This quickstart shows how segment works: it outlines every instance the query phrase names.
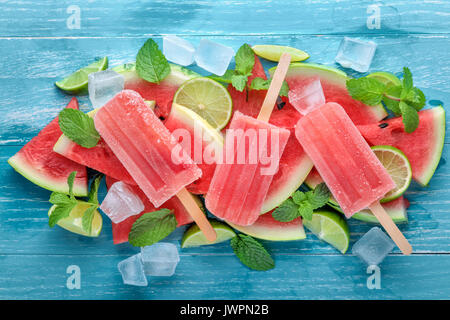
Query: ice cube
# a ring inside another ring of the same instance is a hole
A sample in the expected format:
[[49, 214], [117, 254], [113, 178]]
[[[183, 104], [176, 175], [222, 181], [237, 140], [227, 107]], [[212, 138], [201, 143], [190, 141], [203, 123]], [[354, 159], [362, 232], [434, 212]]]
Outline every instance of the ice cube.
[[234, 54], [234, 50], [231, 48], [212, 41], [206, 39], [202, 39], [195, 53], [195, 60], [198, 66], [212, 73], [220, 76], [225, 73]]
[[395, 246], [394, 242], [378, 227], [374, 227], [365, 234], [353, 245], [352, 249], [352, 253], [358, 256], [362, 260], [369, 265], [379, 265], [384, 259], [392, 250]]
[[125, 81], [123, 75], [117, 73], [111, 70], [105, 70], [98, 72], [92, 73], [88, 75], [88, 84], [89, 98], [94, 108], [98, 108], [103, 106], [105, 104], [119, 92], [123, 90]]
[[131, 187], [121, 181], [114, 183], [110, 188], [100, 207], [100, 208], [114, 223], [118, 223], [126, 219], [131, 216], [138, 214], [144, 210], [144, 205], [140, 198], [134, 193]]
[[144, 271], [142, 262], [140, 256], [140, 254], [136, 254], [118, 263], [118, 268], [120, 273], [121, 273], [124, 284], [132, 285], [137, 286], [147, 286], [148, 284], [146, 276]]
[[307, 114], [317, 107], [325, 103], [325, 98], [321, 83], [319, 77], [314, 77], [312, 78], [308, 78], [306, 82], [296, 86], [292, 89], [290, 89], [288, 94], [289, 102], [303, 115]]
[[345, 36], [340, 45], [337, 55], [335, 59], [342, 67], [349, 68], [359, 72], [367, 72], [371, 64], [377, 45], [372, 41], [364, 41], [357, 39], [346, 37]]
[[194, 61], [194, 57], [195, 49], [193, 45], [188, 41], [173, 35], [168, 35], [163, 37], [163, 52], [167, 60], [185, 66], [191, 65]]
[[146, 275], [155, 276], [172, 276], [174, 273], [177, 265], [180, 260], [177, 247], [173, 244], [169, 243], [164, 243], [160, 242], [154, 244], [150, 246], [146, 246], [141, 248], [141, 256], [142, 262], [144, 266], [144, 270]]

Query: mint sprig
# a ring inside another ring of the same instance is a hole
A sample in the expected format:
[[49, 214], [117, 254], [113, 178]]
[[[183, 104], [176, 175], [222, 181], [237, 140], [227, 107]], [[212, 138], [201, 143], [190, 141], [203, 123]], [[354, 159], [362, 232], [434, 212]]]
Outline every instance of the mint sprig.
[[151, 245], [158, 242], [166, 237], [176, 229], [177, 222], [172, 210], [166, 209], [161, 209], [154, 212], [145, 213], [135, 221], [129, 234], [129, 242], [134, 246], [141, 247]]
[[330, 193], [325, 183], [318, 184], [315, 189], [307, 192], [297, 191], [293, 193], [291, 197], [286, 200], [277, 208], [272, 213], [272, 217], [276, 220], [282, 222], [289, 222], [301, 216], [303, 219], [310, 220], [312, 219], [313, 211], [325, 205], [328, 201], [330, 197]]
[[141, 48], [138, 53], [136, 59], [136, 71], [139, 76], [143, 79], [149, 82], [158, 84], [165, 78], [169, 75], [171, 70], [170, 65], [165, 57], [159, 48], [156, 42], [152, 39], [148, 39]]
[[416, 130], [419, 124], [419, 118], [417, 112], [425, 106], [426, 100], [425, 96], [422, 91], [413, 85], [413, 79], [411, 71], [407, 67], [403, 67], [403, 77], [401, 85], [386, 85], [378, 79], [365, 77], [347, 80], [347, 88], [349, 93], [353, 98], [362, 102], [367, 105], [373, 106], [382, 103], [397, 116], [402, 116], [405, 130], [408, 134]]
[[94, 121], [90, 116], [79, 110], [74, 109], [66, 108], [59, 113], [58, 122], [61, 130], [65, 136], [79, 145], [86, 148], [90, 148], [95, 147], [100, 139], [100, 135], [95, 128]]
[[[259, 77], [255, 77], [252, 81], [250, 85], [250, 88], [254, 90], [268, 90], [270, 86], [272, 79], [266, 79], [268, 80]], [[288, 96], [289, 88], [288, 83], [284, 80], [281, 87], [279, 94], [279, 96], [283, 96], [287, 97]]]
[[232, 238], [230, 243], [233, 250], [235, 254], [239, 259], [242, 263], [251, 269], [260, 271], [264, 271], [272, 269], [275, 267], [275, 262], [271, 256], [261, 243], [256, 240], [250, 236], [241, 234], [239, 234]]

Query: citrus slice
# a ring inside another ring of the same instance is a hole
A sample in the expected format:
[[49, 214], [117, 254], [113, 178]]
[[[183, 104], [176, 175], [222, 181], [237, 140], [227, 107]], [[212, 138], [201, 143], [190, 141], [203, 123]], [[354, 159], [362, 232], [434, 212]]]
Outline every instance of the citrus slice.
[[367, 78], [374, 78], [380, 81], [386, 85], [387, 86], [392, 86], [390, 85], [398, 86], [402, 84], [398, 77], [393, 74], [389, 72], [375, 72], [368, 75], [367, 74]]
[[55, 83], [57, 87], [64, 91], [72, 94], [76, 94], [81, 93], [87, 91], [88, 85], [88, 76], [90, 73], [97, 72], [104, 70], [108, 68], [108, 57], [104, 57], [100, 59], [83, 68], [78, 70], [62, 80]]
[[305, 60], [309, 58], [309, 54], [301, 50], [292, 47], [275, 45], [256, 45], [252, 47], [252, 48], [255, 53], [259, 56], [268, 60], [278, 62], [280, 58], [283, 53], [289, 53], [291, 56], [291, 62], [296, 62]]
[[[85, 212], [92, 204], [82, 201], [78, 200], [77, 204], [71, 212], [69, 216], [65, 218], [58, 221], [57, 225], [73, 233], [79, 234], [84, 236], [95, 237], [99, 236], [102, 229], [102, 218], [100, 213], [96, 209], [94, 213], [94, 217], [92, 221], [92, 225], [91, 232], [87, 233], [82, 226], [82, 218]], [[49, 217], [53, 211], [56, 207], [56, 205], [53, 205], [48, 212]]]
[[375, 146], [371, 147], [377, 157], [386, 169], [396, 184], [396, 188], [387, 193], [386, 195], [380, 202], [384, 203], [396, 199], [402, 195], [408, 188], [410, 184], [412, 177], [412, 171], [411, 166], [408, 159], [404, 153], [400, 150], [394, 147], [381, 145], [382, 146]]
[[205, 245], [215, 244], [219, 243], [224, 242], [236, 236], [236, 233], [230, 227], [223, 223], [213, 220], [209, 220], [214, 230], [216, 231], [217, 237], [216, 241], [212, 243], [207, 240], [204, 235], [200, 230], [196, 223], [186, 230], [181, 241], [181, 248], [195, 247]]
[[336, 212], [327, 210], [320, 210], [314, 212], [311, 220], [303, 219], [303, 225], [308, 229], [315, 235], [320, 239], [330, 244], [342, 253], [344, 254], [347, 250], [349, 245], [349, 238], [350, 240], [349, 229], [347, 223], [343, 216]]
[[208, 122], [213, 128], [220, 130], [226, 126], [230, 119], [232, 112], [232, 100], [226, 88], [218, 82], [205, 77], [200, 77], [189, 80], [185, 82], [179, 87], [174, 96], [173, 102], [186, 107], [195, 112]]

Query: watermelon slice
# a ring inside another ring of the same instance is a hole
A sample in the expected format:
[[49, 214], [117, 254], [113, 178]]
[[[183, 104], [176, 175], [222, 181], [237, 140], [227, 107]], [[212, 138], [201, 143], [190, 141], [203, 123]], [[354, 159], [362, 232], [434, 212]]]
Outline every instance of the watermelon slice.
[[[383, 204], [382, 205], [383, 207], [395, 223], [403, 223], [408, 221], [407, 214], [407, 208], [409, 204], [405, 198], [402, 196], [394, 200]], [[306, 179], [305, 183], [308, 187], [312, 189], [320, 183], [324, 182], [323, 181], [318, 172], [314, 167], [313, 169]], [[352, 216], [352, 218], [366, 222], [374, 223], [378, 223], [378, 221], [374, 215], [368, 210], [362, 210]], [[342, 211], [335, 199], [332, 197], [328, 203], [329, 206], [342, 213]]]
[[306, 237], [301, 218], [298, 218], [290, 222], [280, 222], [272, 218], [272, 211], [260, 216], [256, 222], [249, 226], [239, 226], [226, 222], [232, 227], [241, 232], [256, 238], [274, 241], [288, 241], [305, 239]]
[[146, 100], [152, 100], [156, 101], [155, 112], [156, 115], [165, 119], [169, 115], [174, 95], [179, 86], [184, 82], [195, 77], [199, 77], [200, 75], [190, 70], [180, 66], [172, 64], [170, 64], [171, 72], [163, 81], [158, 84], [151, 83], [142, 79], [136, 74], [135, 63], [128, 63], [111, 69], [123, 75], [125, 79], [125, 89], [128, 89], [136, 91]]
[[[62, 134], [58, 122], [58, 117], [56, 117], [35, 137], [31, 140], [18, 152], [8, 160], [8, 163], [19, 173], [32, 182], [43, 188], [47, 189], [51, 191], [60, 192], [68, 194], [69, 190], [68, 188], [67, 179], [71, 172], [78, 171], [74, 182], [73, 191], [75, 195], [80, 197], [87, 196], [88, 192], [87, 181], [87, 172], [86, 167], [70, 160], [54, 152], [53, 147], [55, 143]], [[72, 98], [66, 108], [78, 109], [78, 102], [76, 98]]]
[[[129, 218], [117, 224], [113, 223], [112, 224], [113, 243], [118, 244], [123, 243], [128, 241], [128, 236], [131, 230], [133, 224], [139, 217], [145, 213], [152, 212], [157, 210], [148, 199], [143, 192], [138, 186], [134, 185], [129, 185], [133, 190], [140, 198], [144, 204], [145, 208], [143, 212], [137, 215], [129, 217]], [[173, 210], [177, 221], [179, 226], [185, 225], [194, 222], [178, 198], [174, 197], [163, 204], [161, 208], [165, 208]], [[107, 176], [106, 179], [106, 184], [108, 188], [117, 180]], [[200, 205], [200, 200], [198, 200]]]
[[[102, 138], [94, 148], [85, 148], [77, 144], [68, 138], [63, 133], [60, 137], [53, 148], [55, 152], [71, 160], [103, 173], [108, 176], [128, 184], [136, 184], [132, 178]], [[98, 109], [88, 112], [89, 116], [93, 117]]]
[[370, 145], [391, 145], [403, 151], [408, 158], [412, 168], [413, 179], [425, 186], [429, 183], [439, 163], [443, 149], [445, 134], [445, 110], [441, 107], [435, 107], [435, 108], [419, 111], [419, 126], [413, 133], [405, 133], [401, 117], [393, 118], [370, 125], [358, 126], [358, 128]]

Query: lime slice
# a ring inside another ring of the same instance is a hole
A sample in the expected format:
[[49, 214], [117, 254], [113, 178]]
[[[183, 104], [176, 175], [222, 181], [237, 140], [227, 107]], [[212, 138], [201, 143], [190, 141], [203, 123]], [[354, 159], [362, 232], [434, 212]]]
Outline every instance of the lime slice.
[[347, 250], [349, 245], [349, 238], [350, 240], [349, 229], [347, 223], [343, 216], [333, 211], [323, 210], [319, 210], [314, 212], [311, 220], [303, 219], [303, 225], [308, 229], [315, 235], [320, 239], [330, 244], [342, 253], [344, 254]]
[[382, 82], [387, 86], [391, 86], [392, 85], [397, 86], [402, 84], [400, 80], [393, 74], [389, 72], [375, 72], [368, 75], [366, 76], [369, 78], [374, 78], [381, 81]]
[[390, 146], [373, 146], [372, 149], [377, 157], [386, 169], [396, 184], [396, 188], [387, 193], [386, 195], [380, 202], [384, 203], [396, 199], [402, 195], [408, 188], [410, 184], [412, 177], [412, 171], [411, 166], [408, 159], [404, 153], [400, 150], [394, 147]]
[[291, 62], [296, 62], [305, 60], [309, 58], [309, 54], [301, 50], [292, 47], [275, 45], [256, 45], [252, 47], [252, 48], [255, 53], [259, 56], [268, 60], [278, 62], [280, 58], [283, 53], [289, 53], [291, 56]]
[[[95, 211], [90, 234], [83, 229], [82, 224], [82, 219], [84, 212], [92, 205], [86, 202], [78, 200], [78, 202], [67, 218], [62, 219], [57, 222], [57, 225], [73, 233], [79, 234], [84, 236], [95, 237], [99, 236], [102, 229], [102, 218], [100, 213], [96, 209]], [[48, 212], [49, 217], [53, 211], [56, 207], [56, 205], [53, 205]]]
[[200, 77], [189, 80], [183, 83], [176, 92], [174, 96], [173, 102], [182, 105], [195, 112], [208, 122], [213, 128], [220, 130], [226, 126], [230, 119], [232, 112], [232, 100], [226, 88], [218, 82], [205, 77]]
[[72, 94], [76, 94], [81, 93], [87, 91], [88, 85], [88, 75], [91, 73], [100, 71], [104, 70], [108, 68], [108, 59], [109, 58], [105, 57], [98, 60], [83, 68], [78, 70], [62, 80], [55, 83], [57, 87], [64, 91]]
[[194, 224], [194, 225], [187, 229], [184, 234], [181, 243], [181, 247], [184, 248], [200, 246], [220, 243], [228, 240], [236, 236], [236, 235], [232, 228], [223, 223], [214, 220], [210, 220], [210, 222], [217, 234], [217, 238], [215, 242], [212, 243], [207, 240], [204, 235], [200, 230], [198, 226]]

